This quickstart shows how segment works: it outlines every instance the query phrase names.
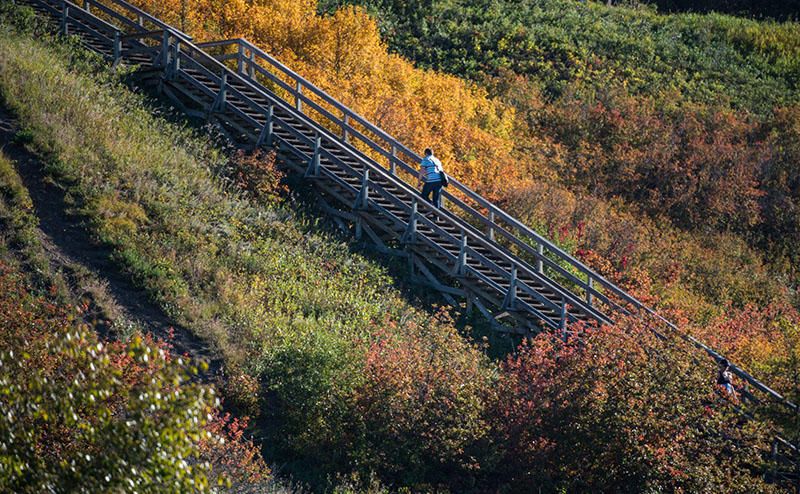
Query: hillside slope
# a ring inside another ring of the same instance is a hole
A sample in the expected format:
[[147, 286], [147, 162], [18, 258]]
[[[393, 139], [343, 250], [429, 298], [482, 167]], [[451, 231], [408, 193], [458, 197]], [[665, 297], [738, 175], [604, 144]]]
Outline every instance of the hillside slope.
[[[760, 369], [759, 377], [779, 388], [788, 384], [770, 361], [785, 361], [791, 354], [784, 322], [796, 320], [797, 287], [794, 233], [798, 224], [794, 202], [796, 154], [796, 106], [776, 111], [771, 121], [760, 123], [722, 103], [711, 105], [671, 90], [649, 94], [629, 92], [612, 58], [599, 65], [595, 75], [554, 80], [563, 91], [551, 94], [538, 79], [506, 70], [478, 85], [450, 75], [417, 69], [410, 62], [390, 53], [379, 37], [378, 23], [360, 8], [341, 8], [329, 15], [317, 15], [317, 2], [268, 1], [251, 4], [197, 0], [176, 4], [139, 0], [136, 4], [187, 30], [200, 41], [246, 36], [326, 91], [414, 148], [434, 147], [452, 174], [644, 301], [660, 308], [663, 314], [746, 367]], [[553, 18], [561, 37], [553, 44], [577, 64], [586, 63], [572, 39], [599, 35], [581, 30], [589, 20], [612, 33], [625, 29], [624, 19], [638, 19], [645, 30], [653, 23], [671, 23], [689, 33], [696, 22], [699, 30], [748, 29], [772, 42], [785, 66], [775, 79], [785, 85], [792, 81], [794, 25], [763, 24], [721, 16], [666, 18], [646, 9], [610, 8], [594, 3], [563, 2], [568, 16], [558, 16], [561, 3], [555, 0], [525, 4]], [[670, 47], [679, 54], [688, 50], [701, 58], [714, 58], [699, 33], [695, 43], [686, 45], [677, 37]], [[419, 4], [408, 5], [410, 19], [427, 15]], [[706, 86], [713, 87], [713, 71], [696, 73]], [[457, 7], [459, 3], [431, 2], [431, 8]], [[504, 16], [491, 19], [502, 32]], [[403, 2], [388, 2], [381, 8], [402, 7]], [[431, 50], [458, 57], [443, 46]], [[668, 77], [649, 69], [653, 79]], [[648, 43], [632, 36], [630, 43]], [[550, 63], [544, 52], [540, 63]], [[458, 17], [469, 24], [471, 16]]]
[[[64, 188], [95, 239], [114, 252], [114, 260], [173, 317], [219, 348], [231, 377], [224, 396], [237, 407], [263, 413], [259, 430], [270, 438], [264, 444], [319, 491], [326, 491], [335, 477], [365, 488], [374, 480], [414, 491], [490, 492], [540, 489], [570, 492], [655, 489], [775, 491], [748, 471], [766, 445], [767, 431], [754, 422], [740, 428], [732, 408], [709, 387], [710, 361], [693, 359], [678, 345], [660, 343], [640, 320], [630, 319], [613, 328], [587, 332], [582, 343], [539, 338], [498, 364], [457, 333], [445, 312], [432, 316], [412, 308], [392, 286], [383, 268], [355, 254], [293, 210], [269, 156], [226, 156], [203, 139], [156, 116], [158, 106], [128, 92], [107, 66], [77, 50], [60, 50], [5, 26], [0, 47], [0, 86], [4, 100], [24, 123], [29, 146], [44, 158], [48, 179]], [[661, 359], [652, 359], [642, 348], [658, 348]], [[737, 440], [735, 451], [727, 448], [729, 437]]]

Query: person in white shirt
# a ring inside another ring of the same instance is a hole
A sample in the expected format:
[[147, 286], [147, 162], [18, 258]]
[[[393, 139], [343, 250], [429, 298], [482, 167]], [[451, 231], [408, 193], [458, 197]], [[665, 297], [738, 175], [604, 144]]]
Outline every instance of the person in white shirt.
[[436, 207], [440, 206], [439, 201], [442, 185], [442, 173], [443, 169], [440, 160], [434, 157], [432, 149], [428, 148], [424, 150], [425, 156], [421, 162], [418, 178], [418, 188], [424, 181], [424, 186], [421, 191], [421, 195], [427, 199]]

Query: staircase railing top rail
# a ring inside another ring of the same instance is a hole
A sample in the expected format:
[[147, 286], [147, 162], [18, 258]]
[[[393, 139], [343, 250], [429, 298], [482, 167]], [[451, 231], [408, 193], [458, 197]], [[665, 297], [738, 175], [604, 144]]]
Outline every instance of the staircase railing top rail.
[[164, 22], [155, 17], [143, 10], [135, 6], [124, 0], [83, 0], [85, 6], [89, 6], [93, 5], [100, 6], [104, 6], [109, 3], [118, 5], [129, 12], [136, 15], [140, 20], [148, 22], [160, 29], [168, 30], [169, 32], [185, 41], [192, 42], [193, 38], [179, 29]]

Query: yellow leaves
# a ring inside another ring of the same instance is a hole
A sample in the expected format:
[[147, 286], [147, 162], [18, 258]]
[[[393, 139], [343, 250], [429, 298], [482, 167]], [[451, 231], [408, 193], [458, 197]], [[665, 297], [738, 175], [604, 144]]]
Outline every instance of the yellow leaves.
[[511, 155], [516, 114], [507, 104], [487, 98], [486, 91], [455, 77], [414, 68], [410, 62], [389, 53], [382, 41], [375, 20], [359, 7], [342, 7], [331, 15], [318, 16], [316, 0], [169, 0], [163, 3], [152, 0], [135, 0], [135, 5], [162, 16], [169, 22], [182, 27], [199, 42], [239, 37], [245, 37], [357, 112], [369, 119], [413, 149], [433, 148], [452, 175], [473, 184], [494, 182], [501, 176], [510, 182], [522, 172]]
[[137, 203], [124, 200], [117, 194], [102, 197], [99, 201], [97, 207], [98, 214], [105, 220], [107, 233], [112, 235], [117, 234], [125, 235], [134, 233], [139, 226], [145, 224], [148, 220], [145, 212], [141, 206]]

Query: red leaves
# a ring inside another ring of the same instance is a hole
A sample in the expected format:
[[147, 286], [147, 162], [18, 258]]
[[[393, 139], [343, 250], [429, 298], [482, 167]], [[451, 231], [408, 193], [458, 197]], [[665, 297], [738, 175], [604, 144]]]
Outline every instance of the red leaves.
[[278, 170], [275, 164], [275, 154], [262, 151], [248, 154], [241, 150], [233, 157], [234, 172], [237, 184], [240, 188], [250, 193], [255, 200], [266, 202], [273, 202], [280, 201], [282, 196], [289, 190], [280, 183], [284, 174]]

